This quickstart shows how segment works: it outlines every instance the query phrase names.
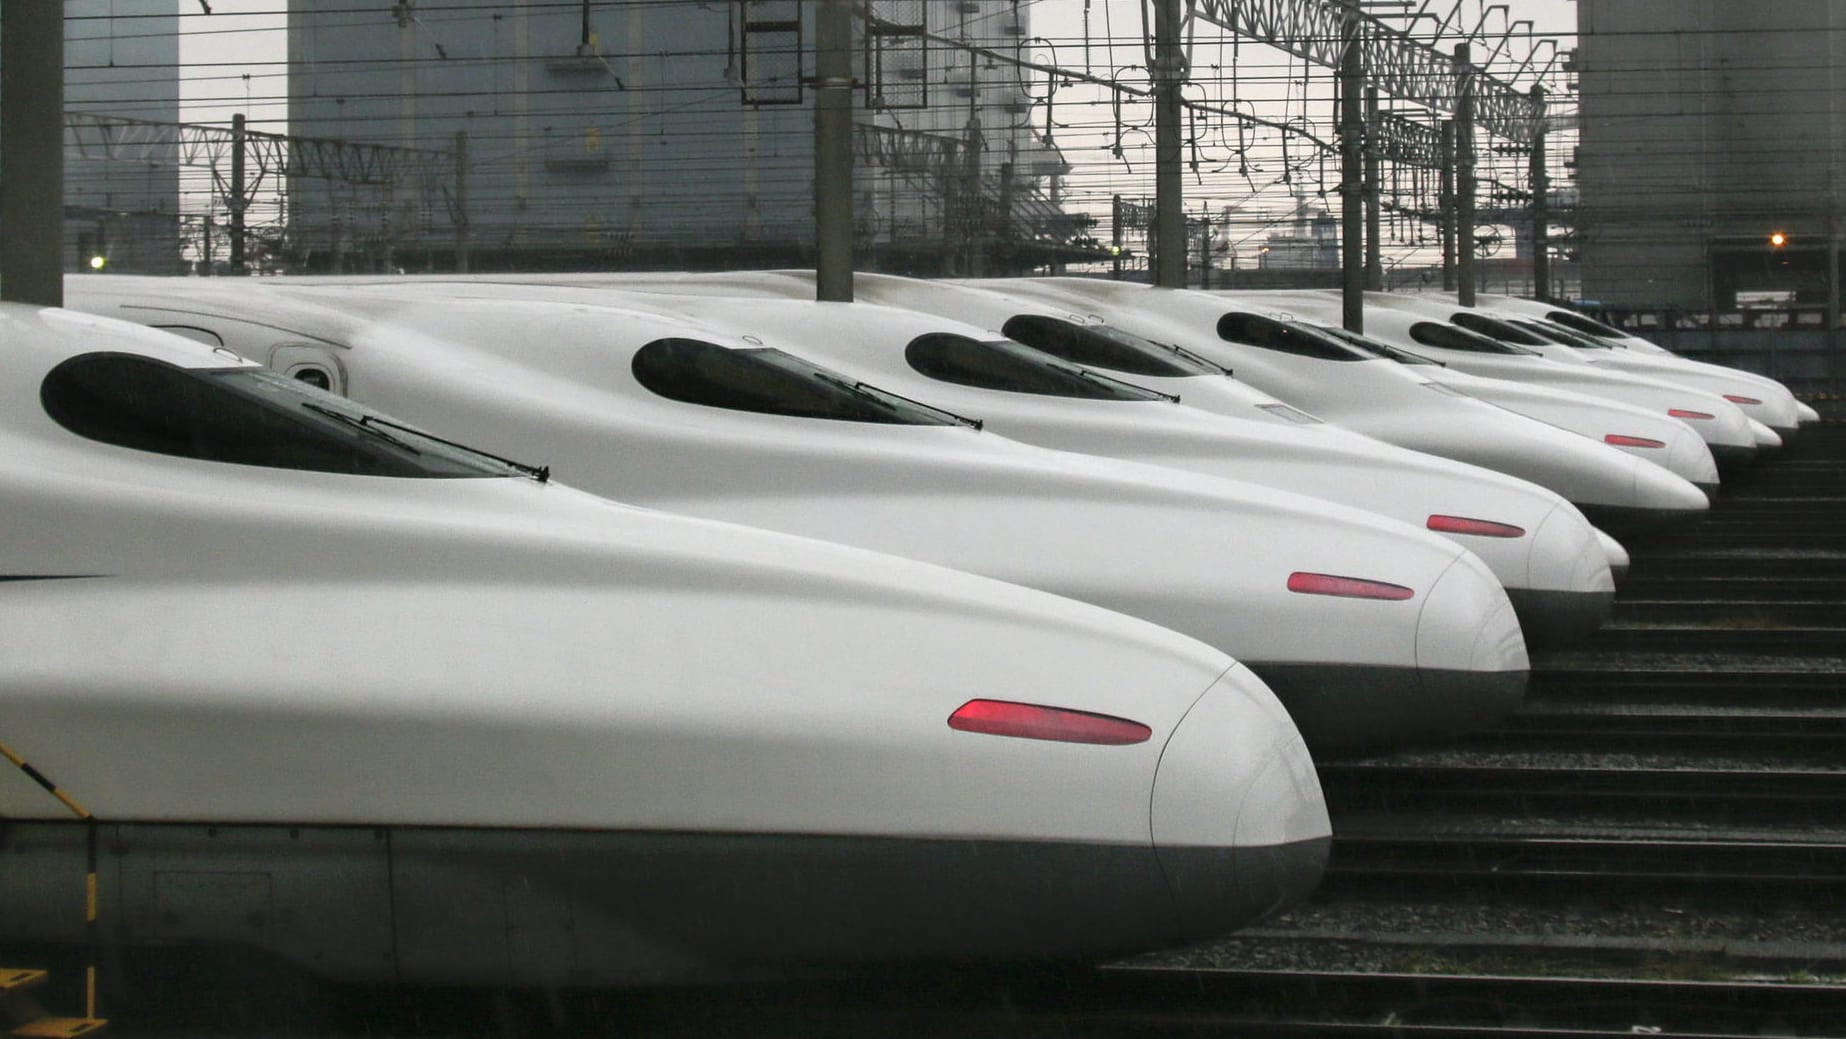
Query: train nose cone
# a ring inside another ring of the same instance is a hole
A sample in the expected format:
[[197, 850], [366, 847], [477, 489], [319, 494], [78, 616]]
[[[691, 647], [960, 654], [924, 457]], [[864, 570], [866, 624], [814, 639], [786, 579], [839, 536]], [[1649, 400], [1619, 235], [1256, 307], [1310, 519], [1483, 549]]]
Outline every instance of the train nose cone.
[[[1657, 461], [1659, 466], [1707, 491], [1715, 490], [1720, 479], [1716, 460], [1709, 446], [1695, 434], [1688, 430], [1686, 435], [1672, 437], [1667, 444], [1665, 457]], [[1637, 481], [1636, 496], [1644, 495], [1643, 486]]]
[[1151, 830], [1157, 856], [1175, 902], [1177, 935], [1181, 940], [1220, 934], [1299, 902], [1314, 888], [1324, 870], [1330, 842], [1330, 822], [1318, 780], [1303, 739], [1278, 700], [1255, 675], [1239, 665], [1218, 681], [1191, 709], [1169, 739], [1158, 765], [1151, 806]]
[[1416, 660], [1429, 718], [1440, 720], [1433, 735], [1464, 733], [1489, 725], [1513, 710], [1522, 701], [1529, 673], [1529, 661], [1520, 622], [1505, 591], [1484, 565], [1470, 553], [1462, 553], [1429, 590], [1417, 623]]
[[1751, 417], [1748, 421], [1751, 432], [1755, 439], [1759, 454], [1766, 454], [1780, 449], [1783, 445], [1783, 439], [1775, 430], [1768, 425]]
[[1618, 582], [1625, 577], [1631, 564], [1631, 558], [1625, 547], [1618, 540], [1599, 528], [1596, 532], [1598, 539], [1604, 550], [1613, 579]]
[[1638, 458], [1634, 473], [1634, 508], [1661, 515], [1663, 519], [1695, 518], [1709, 509], [1711, 494], [1715, 493], [1719, 479], [1717, 467], [1708, 450], [1704, 450], [1710, 465], [1706, 479], [1689, 481], [1653, 463]]
[[1795, 405], [1797, 417], [1800, 424], [1807, 424], [1818, 423], [1821, 419], [1820, 413], [1809, 404], [1796, 400]]
[[1595, 632], [1609, 617], [1614, 597], [1614, 581], [1600, 534], [1574, 507], [1560, 502], [1531, 534], [1528, 564], [1530, 579], [1528, 587], [1507, 590], [1513, 600], [1528, 647], [1559, 645], [1577, 641]]

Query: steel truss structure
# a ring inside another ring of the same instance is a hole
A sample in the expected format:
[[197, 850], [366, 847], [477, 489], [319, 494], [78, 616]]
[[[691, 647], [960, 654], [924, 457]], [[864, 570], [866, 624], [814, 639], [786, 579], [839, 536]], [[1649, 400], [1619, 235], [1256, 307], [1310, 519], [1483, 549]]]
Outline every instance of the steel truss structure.
[[[1445, 112], [1455, 112], [1465, 76], [1452, 58], [1340, 0], [1188, 0], [1187, 19], [1196, 18], [1328, 68], [1339, 68], [1346, 30], [1356, 18], [1361, 28], [1360, 45], [1367, 77], [1383, 94]], [[1520, 143], [1529, 143], [1541, 129], [1542, 107], [1507, 84], [1476, 69], [1472, 73], [1475, 124], [1491, 134]]]

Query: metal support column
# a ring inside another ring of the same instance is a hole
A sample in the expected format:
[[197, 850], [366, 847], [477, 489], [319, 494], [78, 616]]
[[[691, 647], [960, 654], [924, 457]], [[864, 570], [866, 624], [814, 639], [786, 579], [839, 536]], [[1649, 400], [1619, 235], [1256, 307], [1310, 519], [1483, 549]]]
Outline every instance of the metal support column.
[[453, 221], [455, 230], [456, 246], [455, 268], [458, 273], [468, 273], [470, 268], [471, 228], [468, 206], [468, 131], [457, 131], [454, 136], [455, 187]]
[[1180, 40], [1181, 0], [1155, 0], [1155, 54], [1153, 74], [1155, 91], [1156, 133], [1156, 219], [1152, 249], [1156, 263], [1154, 284], [1170, 288], [1185, 288], [1187, 248], [1183, 204], [1183, 164], [1181, 87], [1185, 77], [1185, 60]]
[[38, 2], [6, 4], [4, 29], [0, 33], [0, 186], [0, 299], [44, 306], [63, 305], [63, 101], [64, 3]]
[[1456, 290], [1456, 243], [1455, 228], [1456, 206], [1455, 190], [1456, 138], [1454, 120], [1443, 120], [1441, 124], [1441, 156], [1439, 214], [1439, 235], [1442, 257], [1442, 285], [1445, 292]]
[[1359, 20], [1356, 8], [1349, 8], [1342, 22], [1342, 57], [1339, 76], [1341, 173], [1340, 192], [1342, 211], [1341, 243], [1344, 328], [1356, 334], [1364, 331], [1363, 309], [1365, 284], [1364, 211], [1363, 186], [1365, 138], [1364, 127], [1364, 72]]
[[1533, 282], [1535, 298], [1548, 303], [1552, 298], [1549, 246], [1549, 189], [1547, 163], [1547, 137], [1545, 127], [1545, 90], [1535, 83], [1530, 92], [1538, 115], [1532, 143], [1530, 163], [1530, 186], [1532, 194]]
[[230, 219], [229, 264], [230, 273], [234, 275], [246, 274], [246, 227], [245, 220], [246, 198], [246, 117], [241, 112], [232, 116], [231, 166], [232, 166], [228, 205]]
[[1364, 204], [1365, 212], [1365, 253], [1366, 289], [1380, 292], [1385, 288], [1383, 275], [1381, 202], [1382, 184], [1380, 144], [1379, 93], [1377, 86], [1368, 85], [1365, 90]]
[[1457, 272], [1459, 300], [1462, 306], [1473, 306], [1476, 298], [1475, 235], [1476, 174], [1474, 143], [1474, 87], [1475, 71], [1472, 65], [1470, 45], [1463, 43], [1456, 47], [1455, 60], [1459, 81], [1455, 129], [1457, 196], [1456, 236], [1458, 257]]
[[815, 176], [817, 257], [816, 299], [823, 301], [851, 302], [853, 298], [852, 246], [853, 242], [852, 143], [851, 0], [819, 0], [816, 11]]

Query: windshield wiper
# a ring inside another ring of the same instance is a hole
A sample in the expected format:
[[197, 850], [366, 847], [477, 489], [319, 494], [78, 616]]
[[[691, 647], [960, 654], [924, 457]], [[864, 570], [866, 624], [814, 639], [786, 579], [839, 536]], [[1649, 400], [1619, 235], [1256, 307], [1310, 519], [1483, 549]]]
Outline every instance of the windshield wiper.
[[946, 418], [950, 423], [969, 427], [978, 431], [984, 428], [983, 420], [966, 417], [879, 387], [875, 387], [861, 381], [849, 381], [824, 370], [814, 369], [812, 374], [831, 385], [850, 392], [875, 404], [892, 414], [903, 416], [903, 410], [884, 398], [888, 398], [905, 403], [926, 412]]
[[388, 431], [393, 429], [473, 455], [489, 459], [543, 483], [549, 482], [550, 471], [548, 466], [533, 466], [489, 453], [392, 420], [367, 414], [356, 416], [313, 402], [302, 402], [301, 407], [328, 417], [373, 436], [411, 454], [421, 456], [424, 452], [400, 437]]
[[1117, 388], [1124, 388], [1143, 394], [1147, 394], [1154, 398], [1161, 398], [1173, 403], [1180, 403], [1180, 395], [1170, 394], [1124, 380], [1118, 379], [1081, 367], [1073, 367], [1066, 370], [1086, 380]]

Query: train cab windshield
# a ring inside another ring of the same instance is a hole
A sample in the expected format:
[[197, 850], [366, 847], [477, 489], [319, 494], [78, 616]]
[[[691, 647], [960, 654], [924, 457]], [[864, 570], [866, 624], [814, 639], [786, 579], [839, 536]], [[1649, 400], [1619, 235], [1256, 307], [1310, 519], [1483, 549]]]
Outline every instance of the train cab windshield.
[[52, 369], [41, 384], [41, 403], [48, 415], [63, 428], [88, 439], [130, 449], [214, 462], [357, 475], [421, 478], [505, 477], [522, 473], [543, 479], [548, 473], [489, 455], [405, 426], [345, 399], [262, 368], [190, 369], [136, 354], [92, 353], [67, 359]]
[[1377, 356], [1407, 365], [1445, 366], [1440, 362], [1409, 351], [1400, 349], [1380, 341], [1340, 328], [1325, 326], [1323, 331], [1359, 349], [1367, 351]]
[[794, 355], [771, 348], [737, 349], [687, 338], [669, 338], [652, 341], [636, 352], [631, 367], [636, 379], [650, 391], [673, 400], [734, 410], [795, 417], [885, 424], [930, 426], [963, 425], [979, 427], [979, 423], [846, 377]]
[[1518, 327], [1510, 323], [1472, 312], [1462, 311], [1454, 314], [1452, 318], [1454, 324], [1469, 331], [1506, 343], [1530, 347], [1544, 346], [1549, 342], [1545, 337]]
[[951, 333], [932, 333], [917, 337], [906, 347], [906, 360], [918, 373], [941, 381], [987, 389], [1091, 400], [1135, 401], [1175, 401], [1179, 398], [1065, 363], [1047, 353], [1011, 340], [982, 341]]
[[1541, 356], [1538, 352], [1508, 343], [1455, 325], [1432, 321], [1414, 323], [1409, 330], [1410, 337], [1420, 344], [1436, 348], [1476, 353], [1506, 355]]
[[1217, 324], [1217, 333], [1223, 340], [1288, 354], [1332, 361], [1360, 361], [1376, 359], [1376, 355], [1346, 343], [1324, 332], [1297, 323], [1280, 321], [1250, 313], [1233, 311], [1222, 315]]
[[1520, 327], [1544, 336], [1554, 341], [1582, 350], [1611, 350], [1615, 349], [1611, 344], [1599, 341], [1552, 322], [1546, 321], [1521, 319], [1512, 322]]
[[[1585, 335], [1605, 340], [1618, 340], [1626, 337], [1626, 333], [1583, 315], [1561, 310], [1555, 310], [1547, 313], [1546, 317], [1549, 321]], [[1619, 343], [1610, 343], [1611, 346], [1619, 346]]]
[[1008, 338], [1070, 362], [1142, 376], [1183, 378], [1207, 375], [1221, 376], [1231, 374], [1229, 370], [1179, 346], [1154, 342], [1106, 325], [1080, 323], [1049, 316], [1021, 314], [1008, 320], [1001, 330]]

